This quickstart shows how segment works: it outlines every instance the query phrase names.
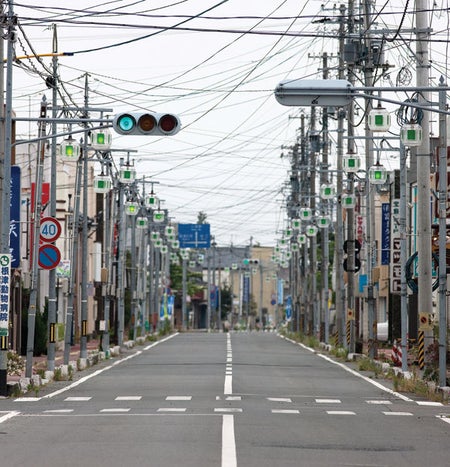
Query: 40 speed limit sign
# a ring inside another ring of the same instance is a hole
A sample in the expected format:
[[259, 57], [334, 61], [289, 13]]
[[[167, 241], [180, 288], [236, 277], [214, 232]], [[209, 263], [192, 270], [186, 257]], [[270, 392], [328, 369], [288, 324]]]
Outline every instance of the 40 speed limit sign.
[[40, 226], [40, 241], [50, 243], [56, 241], [59, 237], [61, 233], [61, 225], [59, 221], [55, 218], [51, 217], [45, 217], [41, 219]]

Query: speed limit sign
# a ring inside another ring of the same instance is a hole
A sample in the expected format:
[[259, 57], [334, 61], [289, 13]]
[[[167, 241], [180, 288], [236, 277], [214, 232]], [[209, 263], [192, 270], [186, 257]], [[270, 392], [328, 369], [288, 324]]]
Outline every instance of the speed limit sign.
[[61, 232], [61, 225], [59, 221], [55, 218], [51, 217], [45, 217], [41, 219], [40, 228], [40, 240], [44, 242], [48, 242], [50, 243], [55, 241], [60, 236]]

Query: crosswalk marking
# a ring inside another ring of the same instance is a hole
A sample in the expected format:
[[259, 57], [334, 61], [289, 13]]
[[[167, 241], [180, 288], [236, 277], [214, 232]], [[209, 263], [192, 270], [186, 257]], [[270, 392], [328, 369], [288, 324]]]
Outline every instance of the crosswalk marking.
[[387, 400], [368, 400], [366, 401], [368, 404], [379, 405], [388, 405], [392, 404], [392, 402]]
[[192, 396], [167, 396], [165, 400], [168, 401], [188, 401], [192, 400]]
[[330, 415], [356, 415], [356, 413], [352, 411], [327, 411], [327, 414]]
[[315, 399], [315, 402], [319, 404], [323, 403], [324, 404], [340, 404], [341, 402], [341, 400], [337, 399]]
[[390, 416], [413, 416], [413, 414], [409, 412], [381, 412], [385, 415]]
[[440, 402], [428, 401], [416, 401], [417, 404], [421, 406], [442, 406], [444, 405]]
[[272, 408], [271, 413], [278, 414], [299, 414], [300, 412], [299, 410], [295, 409], [273, 409]]
[[118, 396], [114, 399], [117, 401], [140, 401], [142, 398], [142, 396]]

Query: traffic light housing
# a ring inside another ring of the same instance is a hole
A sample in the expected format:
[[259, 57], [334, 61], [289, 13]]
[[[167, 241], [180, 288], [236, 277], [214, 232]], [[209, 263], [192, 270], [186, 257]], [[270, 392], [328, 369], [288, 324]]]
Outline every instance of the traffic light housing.
[[160, 136], [167, 136], [176, 134], [181, 128], [181, 123], [177, 115], [171, 114], [163, 114], [152, 112], [123, 112], [115, 115], [113, 121], [113, 128], [118, 134], [125, 135], [137, 135]]
[[243, 260], [243, 264], [244, 266], [253, 265], [258, 265], [259, 263], [259, 259], [254, 259], [246, 258], [244, 259]]

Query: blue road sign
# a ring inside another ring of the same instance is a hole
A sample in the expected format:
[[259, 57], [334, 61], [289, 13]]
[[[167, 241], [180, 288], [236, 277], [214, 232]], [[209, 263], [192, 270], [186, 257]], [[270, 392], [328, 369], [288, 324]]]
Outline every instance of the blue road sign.
[[38, 262], [39, 266], [43, 269], [49, 270], [55, 268], [59, 265], [61, 258], [61, 254], [59, 249], [55, 245], [51, 244], [45, 244], [39, 247]]
[[178, 239], [180, 243], [180, 248], [210, 248], [210, 224], [178, 224]]
[[10, 210], [10, 233], [9, 237], [10, 241], [11, 265], [12, 268], [16, 268], [20, 267], [20, 230], [21, 208], [21, 169], [17, 166], [11, 166], [11, 187]]

